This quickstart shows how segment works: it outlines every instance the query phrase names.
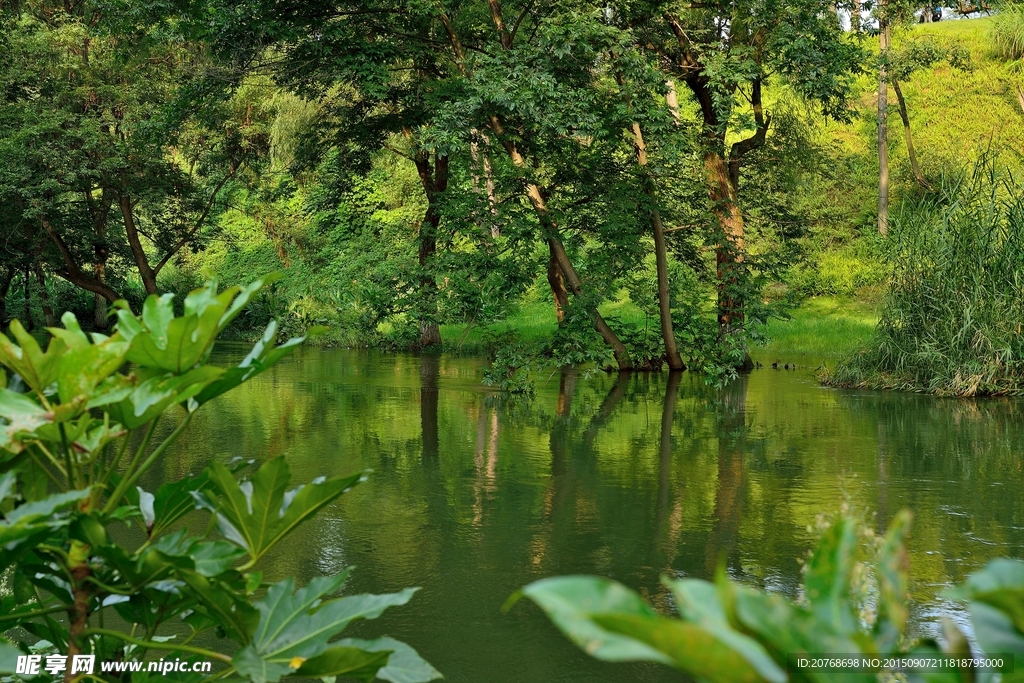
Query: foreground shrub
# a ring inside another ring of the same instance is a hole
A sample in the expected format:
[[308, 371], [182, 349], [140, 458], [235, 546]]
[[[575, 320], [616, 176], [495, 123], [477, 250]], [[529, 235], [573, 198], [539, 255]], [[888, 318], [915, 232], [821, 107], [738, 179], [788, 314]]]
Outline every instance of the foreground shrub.
[[[1001, 659], [1003, 668], [947, 665], [973, 656], [966, 637], [950, 619], [943, 619], [944, 642], [907, 643], [905, 631], [908, 617], [906, 537], [910, 515], [904, 511], [896, 518], [885, 537], [877, 540], [866, 561], [859, 561], [860, 540], [873, 534], [858, 534], [858, 523], [846, 516], [828, 528], [808, 560], [799, 601], [795, 601], [731, 581], [722, 570], [714, 583], [695, 579], [662, 578], [680, 618], [663, 616], [633, 591], [614, 581], [592, 576], [569, 576], [541, 580], [525, 587], [521, 593], [539, 605], [562, 632], [589, 655], [608, 662], [651, 661], [679, 669], [696, 680], [711, 683], [761, 683], [903, 680], [956, 683], [990, 680], [996, 671], [1003, 671], [1003, 682], [1021, 680], [1024, 654], [1024, 562], [1001, 559], [971, 576], [963, 587], [948, 592], [947, 597], [966, 601], [981, 659]], [[816, 654], [843, 660], [844, 664], [827, 667], [808, 665]], [[901, 659], [907, 667], [888, 668], [884, 662]], [[878, 660], [879, 666], [863, 665], [864, 660]]]
[[982, 165], [968, 178], [946, 181], [938, 195], [904, 205], [892, 221], [888, 258], [892, 274], [872, 347], [840, 363], [835, 372], [822, 378], [826, 385], [900, 389], [959, 396], [1024, 394], [1024, 191], [1010, 180], [1000, 180], [990, 166]]
[[[377, 618], [385, 609], [409, 602], [415, 588], [392, 594], [333, 597], [341, 589], [349, 570], [297, 587], [293, 579], [265, 583], [259, 564], [282, 538], [366, 477], [363, 473], [288, 488], [292, 478], [283, 456], [269, 461], [244, 481], [235, 479], [240, 469], [213, 462], [201, 475], [164, 483], [153, 493], [140, 488], [141, 477], [161, 461], [201, 406], [269, 368], [301, 344], [300, 337], [276, 346], [277, 324], [272, 321], [252, 350], [236, 367], [216, 367], [208, 361], [217, 338], [270, 278], [219, 292], [214, 281], [186, 296], [183, 315], [176, 316], [171, 295], [148, 297], [138, 318], [122, 302], [114, 335], [84, 334], [73, 314], [63, 315], [64, 328], [53, 328], [45, 352], [16, 320], [10, 327], [15, 341], [0, 335], [0, 408], [0, 567], [5, 587], [0, 596], [0, 628], [11, 641], [0, 640], [0, 673], [32, 679], [43, 674], [38, 663], [65, 680], [121, 681], [126, 668], [108, 670], [100, 664], [142, 662], [147, 658], [208, 665], [206, 671], [174, 669], [174, 678], [191, 683], [221, 679], [273, 683], [285, 676], [379, 678], [397, 683], [427, 682], [440, 675], [406, 644], [388, 638], [335, 640], [352, 621]], [[190, 514], [201, 516], [202, 535], [189, 534]], [[157, 678], [143, 667], [129, 676], [134, 683]], [[127, 542], [121, 524], [137, 526], [135, 542]]]

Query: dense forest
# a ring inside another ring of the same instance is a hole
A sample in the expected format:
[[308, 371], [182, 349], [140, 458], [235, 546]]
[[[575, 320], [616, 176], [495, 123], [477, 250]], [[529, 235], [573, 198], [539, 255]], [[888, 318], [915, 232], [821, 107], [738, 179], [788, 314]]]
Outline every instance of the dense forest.
[[[751, 365], [750, 350], [797, 336], [821, 356], [870, 348], [826, 381], [958, 393], [1008, 393], [1020, 389], [1022, 229], [1016, 180], [1024, 107], [1019, 70], [1024, 12], [1017, 8], [962, 7], [937, 23], [915, 5], [800, 2], [459, 2], [98, 3], [83, 1], [0, 4], [0, 190], [4, 240], [0, 256], [0, 318], [51, 327], [66, 309], [101, 331], [119, 299], [138, 311], [146, 294], [169, 292], [178, 300], [210, 276], [234, 285], [271, 271], [283, 273], [227, 331], [238, 339], [259, 336], [265, 318], [278, 317], [282, 335], [326, 325], [325, 344], [490, 353], [495, 359], [490, 381], [515, 390], [522, 370], [539, 365], [702, 370], [716, 383]], [[960, 271], [981, 259], [983, 277], [967, 286]], [[949, 236], [961, 224], [975, 227], [974, 243]], [[915, 267], [940, 280], [923, 285]]]

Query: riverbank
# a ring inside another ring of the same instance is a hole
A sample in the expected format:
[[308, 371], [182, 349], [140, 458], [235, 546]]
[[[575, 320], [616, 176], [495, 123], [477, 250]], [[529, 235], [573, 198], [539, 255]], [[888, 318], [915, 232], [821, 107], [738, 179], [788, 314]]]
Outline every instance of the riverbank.
[[[755, 347], [752, 351], [789, 357], [802, 356], [833, 359], [849, 355], [868, 344], [878, 319], [875, 302], [851, 297], [821, 296], [809, 298], [790, 313], [788, 319], [772, 318], [766, 327], [766, 343]], [[542, 343], [550, 339], [557, 326], [553, 306], [546, 302], [534, 302], [523, 305], [517, 314], [502, 322], [487, 326], [467, 324], [441, 326], [441, 331], [445, 352], [461, 355], [478, 355], [488, 352], [489, 339], [513, 329], [524, 344]], [[627, 299], [607, 304], [600, 309], [603, 315], [642, 327], [646, 324], [657, 334], [658, 319], [648, 318]]]

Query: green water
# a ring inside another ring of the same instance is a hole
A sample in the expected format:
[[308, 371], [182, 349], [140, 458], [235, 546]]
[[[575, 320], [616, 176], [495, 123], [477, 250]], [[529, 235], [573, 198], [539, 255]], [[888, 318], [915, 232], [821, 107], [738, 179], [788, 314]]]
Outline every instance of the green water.
[[[297, 482], [372, 468], [375, 474], [281, 546], [265, 566], [268, 580], [293, 575], [303, 580], [356, 564], [351, 590], [379, 592], [422, 586], [412, 602], [354, 630], [361, 635], [391, 635], [410, 642], [452, 682], [547, 682], [676, 681], [680, 675], [648, 665], [606, 665], [589, 660], [562, 638], [531, 603], [523, 602], [503, 616], [499, 607], [515, 589], [535, 579], [558, 574], [591, 573], [616, 578], [668, 610], [667, 598], [657, 582], [661, 574], [710, 577], [722, 557], [733, 576], [792, 595], [817, 515], [837, 511], [845, 501], [886, 521], [903, 506], [916, 513], [911, 546], [912, 588], [916, 631], [928, 633], [936, 615], [956, 610], [935, 595], [996, 555], [1024, 555], [1023, 471], [1024, 402], [941, 400], [922, 396], [828, 390], [816, 386], [811, 369], [755, 371], [723, 390], [705, 387], [697, 376], [549, 374], [538, 378], [538, 392], [531, 404], [503, 404], [480, 384], [481, 360], [309, 349], [200, 411], [177, 456], [165, 460], [164, 480], [200, 470], [211, 459], [287, 455]], [[235, 352], [221, 351], [219, 360], [229, 363]]]

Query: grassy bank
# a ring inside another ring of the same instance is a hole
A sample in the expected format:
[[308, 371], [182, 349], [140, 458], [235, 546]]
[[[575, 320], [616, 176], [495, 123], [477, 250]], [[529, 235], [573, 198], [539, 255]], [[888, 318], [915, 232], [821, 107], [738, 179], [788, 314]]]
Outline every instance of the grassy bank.
[[[849, 297], [823, 297], [810, 298], [790, 313], [789, 319], [772, 319], [766, 328], [767, 342], [755, 350], [789, 356], [796, 354], [819, 358], [836, 358], [846, 356], [865, 346], [870, 340], [878, 320], [875, 302]], [[521, 306], [517, 314], [500, 323], [487, 326], [464, 324], [442, 326], [441, 331], [446, 352], [473, 355], [486, 351], [488, 337], [509, 330], [515, 330], [525, 344], [540, 344], [550, 340], [557, 326], [553, 306], [546, 302], [533, 302]], [[639, 325], [649, 324], [654, 331], [658, 328], [657, 319], [645, 320], [643, 313], [627, 299], [602, 306], [602, 314]]]
[[770, 354], [790, 355], [799, 354], [819, 358], [840, 358], [855, 352], [869, 343], [874, 332], [878, 319], [875, 302], [846, 297], [823, 297], [810, 298], [792, 312], [789, 319], [772, 319], [767, 326], [767, 343], [759, 349]]

